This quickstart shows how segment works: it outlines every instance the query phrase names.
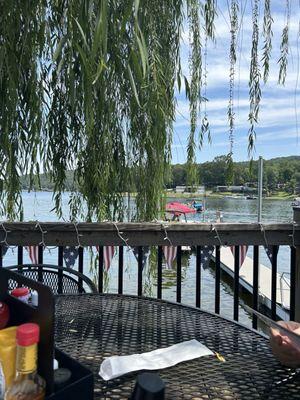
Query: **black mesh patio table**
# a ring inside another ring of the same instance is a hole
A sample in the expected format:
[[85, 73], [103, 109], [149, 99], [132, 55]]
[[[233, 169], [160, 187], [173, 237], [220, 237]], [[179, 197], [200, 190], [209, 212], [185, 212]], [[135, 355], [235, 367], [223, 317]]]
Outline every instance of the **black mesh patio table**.
[[104, 358], [114, 355], [126, 355], [151, 351], [155, 349], [169, 346], [187, 340], [196, 339], [214, 351], [219, 353], [225, 357], [226, 362], [221, 362], [214, 356], [206, 356], [159, 371], [159, 375], [166, 382], [166, 399], [212, 399], [216, 400], [247, 399], [300, 399], [300, 379], [295, 371], [281, 366], [273, 356], [267, 339], [253, 331], [233, 322], [195, 308], [159, 300], [121, 295], [81, 294], [83, 295], [61, 295], [56, 298], [56, 346], [78, 360], [93, 371], [95, 378], [95, 399], [128, 399], [133, 389], [138, 371], [107, 382], [101, 379], [98, 374], [100, 365]]

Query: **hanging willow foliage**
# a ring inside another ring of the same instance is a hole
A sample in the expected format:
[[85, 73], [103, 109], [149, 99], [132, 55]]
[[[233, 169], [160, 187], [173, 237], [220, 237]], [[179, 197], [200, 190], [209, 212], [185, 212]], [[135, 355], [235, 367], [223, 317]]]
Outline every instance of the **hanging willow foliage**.
[[259, 107], [261, 98], [260, 77], [261, 77], [259, 64], [258, 57], [258, 51], [259, 29], [258, 22], [259, 14], [259, 0], [254, 0], [252, 15], [253, 30], [252, 37], [252, 42], [251, 57], [250, 70], [249, 89], [249, 93], [250, 109], [248, 119], [250, 123], [250, 127], [248, 133], [248, 150], [249, 156], [253, 149], [256, 136], [255, 126], [258, 122]]
[[263, 34], [264, 38], [263, 55], [262, 59], [263, 65], [263, 78], [265, 83], [267, 82], [269, 74], [269, 65], [271, 56], [272, 44], [272, 35], [273, 37], [272, 27], [273, 19], [271, 15], [270, 4], [270, 0], [265, 0], [264, 14], [263, 27]]
[[190, 58], [189, 62], [190, 66], [191, 83], [188, 86], [188, 96], [190, 103], [190, 116], [191, 126], [188, 143], [187, 152], [187, 164], [188, 184], [191, 185], [195, 184], [197, 178], [195, 165], [196, 161], [195, 156], [195, 151], [196, 145], [195, 136], [197, 127], [197, 123], [201, 110], [202, 66], [201, 39], [201, 33], [200, 12], [199, 5], [197, 0], [188, 0], [188, 17], [190, 24], [190, 33], [189, 31], [191, 47]]
[[[31, 189], [39, 184], [40, 172], [47, 173], [54, 183], [55, 210], [62, 215], [62, 194], [66, 188], [66, 179], [74, 172], [70, 202], [71, 218], [75, 220], [81, 216], [88, 220], [123, 219], [124, 207], [123, 193], [129, 189], [137, 192], [135, 219], [148, 221], [156, 216], [170, 163], [173, 126], [175, 118], [175, 85], [180, 89], [183, 79], [190, 104], [191, 129], [187, 148], [190, 183], [196, 182], [195, 154], [197, 146], [210, 131], [205, 107], [202, 117], [202, 104], [206, 99], [206, 65], [202, 69], [202, 43], [216, 39], [215, 26], [217, 7], [216, 0], [38, 0], [0, 0], [1, 9], [0, 18], [0, 215], [13, 219], [23, 219], [20, 176], [27, 175]], [[253, 42], [250, 72], [250, 113], [249, 150], [253, 147], [260, 97], [260, 75], [257, 56], [258, 36], [258, 0], [255, 0], [253, 15]], [[180, 56], [181, 35], [187, 24], [190, 34], [190, 77], [183, 77]], [[267, 75], [271, 44], [271, 31], [270, 0], [265, 0], [265, 45], [264, 70]], [[284, 83], [286, 74], [289, 15], [282, 39], [279, 82]]]
[[229, 88], [229, 101], [227, 115], [228, 113], [229, 131], [229, 136], [230, 148], [229, 152], [227, 156], [227, 182], [232, 185], [233, 175], [233, 154], [234, 132], [234, 121], [235, 117], [234, 108], [234, 88], [235, 66], [237, 57], [236, 56], [236, 52], [237, 38], [236, 38], [238, 27], [238, 4], [236, 0], [231, 0], [230, 13], [230, 29], [231, 37], [229, 59], [230, 57]]
[[279, 61], [278, 60], [279, 66], [279, 72], [278, 83], [284, 85], [285, 83], [286, 76], [287, 72], [288, 56], [288, 38], [289, 34], [290, 14], [290, 4], [289, 0], [286, 0], [286, 24], [283, 30], [282, 35], [282, 39], [280, 47], [281, 55]]
[[1, 17], [1, 59], [6, 61], [1, 64], [1, 181], [3, 186], [1, 192], [2, 213], [6, 212], [13, 219], [22, 210], [19, 174], [28, 174], [32, 177], [37, 174], [40, 163], [43, 170], [49, 173], [55, 185], [54, 190], [55, 208], [61, 216], [62, 193], [65, 188], [67, 170], [74, 170], [74, 191], [70, 197], [71, 215], [74, 219], [83, 214], [87, 220], [108, 218], [123, 219], [123, 194], [133, 176], [137, 175], [137, 219], [149, 219], [156, 215], [159, 197], [162, 192], [166, 167], [169, 163], [172, 125], [175, 118], [174, 101], [174, 87], [179, 61], [180, 30], [182, 25], [183, 13], [182, 0], [173, 0], [168, 7], [160, 1], [114, 0], [93, 1], [89, 0], [69, 0], [45, 1], [38, 0], [30, 2], [10, 1]]
[[204, 141], [204, 137], [207, 136], [208, 142], [211, 143], [212, 141], [210, 129], [210, 126], [207, 113], [207, 78], [208, 74], [207, 65], [207, 36], [205, 37], [204, 56], [204, 64], [203, 85], [203, 90], [204, 110], [203, 117], [201, 123], [201, 128], [199, 141], [199, 145], [200, 149], [202, 149]]

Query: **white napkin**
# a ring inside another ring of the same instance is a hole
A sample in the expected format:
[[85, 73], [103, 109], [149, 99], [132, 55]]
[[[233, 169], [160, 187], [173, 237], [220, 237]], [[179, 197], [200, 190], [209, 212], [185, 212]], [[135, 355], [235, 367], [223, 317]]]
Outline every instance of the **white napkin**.
[[181, 362], [194, 359], [202, 356], [215, 354], [211, 350], [196, 340], [187, 341], [164, 348], [145, 353], [126, 356], [113, 356], [106, 359], [101, 363], [99, 374], [104, 380], [109, 380], [130, 372], [140, 370], [150, 370], [166, 368], [177, 364]]

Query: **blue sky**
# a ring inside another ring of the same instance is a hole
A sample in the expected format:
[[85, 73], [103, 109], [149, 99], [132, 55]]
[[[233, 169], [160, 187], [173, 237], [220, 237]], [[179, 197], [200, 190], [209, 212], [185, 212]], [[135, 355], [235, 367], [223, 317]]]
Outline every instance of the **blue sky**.
[[[300, 49], [299, 36], [300, 0], [290, 0], [291, 12], [289, 35], [289, 48], [288, 75], [284, 86], [278, 86], [278, 81], [281, 35], [286, 22], [285, 8], [286, 0], [271, 0], [271, 10], [274, 21], [273, 26], [273, 47], [271, 57], [269, 81], [266, 85], [261, 81], [262, 96], [259, 123], [256, 130], [257, 136], [254, 155], [255, 160], [260, 154], [266, 159], [283, 156], [294, 155], [300, 155], [300, 128], [296, 122], [300, 123], [299, 100], [300, 81], [299, 72], [299, 51], [297, 41]], [[230, 40], [229, 17], [227, 5], [227, 0], [218, 0], [218, 17], [216, 23], [216, 43], [208, 43], [207, 52], [207, 95], [208, 101], [206, 106], [213, 141], [211, 145], [206, 141], [202, 150], [197, 150], [197, 162], [202, 162], [213, 159], [217, 155], [227, 154], [229, 150], [229, 133], [227, 115], [229, 92], [229, 52]], [[252, 29], [251, 0], [239, 0], [239, 21], [244, 10], [242, 27], [239, 31], [234, 96], [235, 127], [234, 138], [234, 161], [247, 160], [249, 97], [248, 91], [249, 71], [252, 37]], [[172, 163], [183, 163], [186, 159], [186, 147], [189, 130], [189, 105], [183, 91], [177, 95], [177, 111], [172, 149]], [[183, 73], [188, 76], [188, 32], [184, 31], [182, 39], [182, 55]], [[260, 0], [260, 23], [259, 60], [262, 55], [263, 39], [262, 35], [263, 1]]]

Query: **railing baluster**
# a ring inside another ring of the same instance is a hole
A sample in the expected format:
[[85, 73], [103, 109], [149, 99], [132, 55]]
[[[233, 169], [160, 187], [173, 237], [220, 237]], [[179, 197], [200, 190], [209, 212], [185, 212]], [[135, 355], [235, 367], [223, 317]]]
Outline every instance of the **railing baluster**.
[[143, 263], [143, 248], [144, 247], [140, 246], [138, 248], [138, 296], [142, 296], [142, 281]]
[[[78, 250], [78, 272], [82, 274], [83, 274], [83, 264], [84, 248], [80, 246]], [[79, 292], [82, 293], [83, 291], [83, 283], [82, 278], [79, 277], [78, 279], [79, 287]]]
[[277, 281], [277, 260], [278, 246], [272, 246], [272, 266], [271, 285], [271, 318], [275, 320], [276, 320], [276, 309]]
[[234, 260], [234, 320], [238, 322], [239, 310], [239, 276], [240, 256], [240, 250], [239, 246], [235, 246], [234, 255], [235, 253]]
[[201, 246], [196, 246], [196, 307], [201, 307]]
[[157, 298], [160, 299], [162, 298], [162, 254], [163, 256], [162, 246], [158, 246], [158, 250], [157, 273]]
[[290, 252], [290, 320], [294, 321], [295, 320], [295, 316], [296, 292], [296, 249], [292, 246], [291, 245]]
[[[253, 246], [253, 291], [252, 302], [253, 300], [252, 306], [254, 310], [258, 310], [258, 298], [259, 292], [258, 294], [259, 282], [259, 246]], [[257, 318], [254, 314], [253, 316], [252, 323], [252, 327], [257, 330]]]
[[43, 263], [43, 251], [44, 249], [42, 245], [40, 245], [38, 249], [38, 263], [41, 264]]
[[103, 250], [103, 246], [99, 246], [99, 257], [98, 274], [98, 287], [99, 293], [103, 293], [103, 271], [104, 263]]
[[22, 265], [23, 263], [23, 248], [22, 246], [18, 246], [18, 256], [17, 261], [18, 265]]
[[118, 294], [122, 294], [123, 292], [123, 271], [124, 259], [123, 255], [124, 251], [123, 246], [119, 246], [119, 253], [118, 270]]
[[181, 275], [182, 277], [181, 270], [181, 265], [182, 251], [181, 246], [177, 246], [177, 282], [176, 301], [180, 303], [181, 303]]
[[[63, 272], [60, 270], [58, 270], [58, 294], [62, 294], [63, 292]], [[63, 246], [59, 246], [58, 251], [58, 266], [59, 266], [63, 267]]]
[[[38, 248], [38, 264], [43, 264], [43, 246], [39, 245]], [[43, 282], [43, 270], [42, 266], [39, 265], [38, 268], [38, 280], [39, 282]]]
[[215, 313], [219, 314], [220, 312], [220, 279], [221, 275], [220, 256], [220, 246], [216, 246], [215, 268]]

